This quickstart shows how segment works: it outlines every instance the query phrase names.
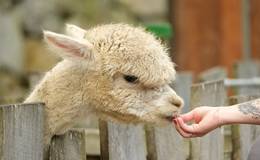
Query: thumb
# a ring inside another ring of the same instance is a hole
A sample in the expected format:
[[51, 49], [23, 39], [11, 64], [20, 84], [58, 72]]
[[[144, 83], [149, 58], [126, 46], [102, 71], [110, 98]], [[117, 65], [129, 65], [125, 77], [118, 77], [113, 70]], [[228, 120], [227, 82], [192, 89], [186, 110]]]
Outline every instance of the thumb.
[[194, 115], [193, 111], [190, 111], [190, 112], [180, 115], [179, 118], [181, 118], [184, 122], [188, 122], [193, 120], [194, 119]]
[[202, 126], [201, 128], [199, 124], [197, 124], [187, 125], [183, 120], [182, 118], [177, 118], [177, 121], [179, 125], [182, 130], [188, 133], [195, 134], [203, 132]]

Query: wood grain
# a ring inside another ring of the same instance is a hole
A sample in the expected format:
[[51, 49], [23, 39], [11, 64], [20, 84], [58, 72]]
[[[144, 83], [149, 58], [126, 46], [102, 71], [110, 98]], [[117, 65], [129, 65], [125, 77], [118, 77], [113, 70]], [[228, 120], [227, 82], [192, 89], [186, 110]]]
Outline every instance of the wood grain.
[[83, 129], [81, 130], [71, 130], [65, 133], [64, 135], [54, 136], [51, 143], [50, 150], [50, 160], [86, 160], [85, 141], [85, 133]]
[[44, 113], [43, 109], [44, 105], [40, 103], [30, 104], [24, 104], [4, 105], [0, 107], [0, 156], [2, 160], [43, 160], [43, 133]]
[[[224, 158], [224, 136], [222, 128], [218, 128], [204, 136], [200, 138], [195, 138], [191, 139], [191, 159], [194, 160], [223, 160]], [[224, 85], [224, 83], [221, 79], [221, 81], [214, 81], [197, 84], [196, 84], [192, 86], [191, 95], [191, 104], [192, 108], [190, 109], [193, 109], [200, 106], [220, 106], [225, 104], [226, 97], [226, 93]]]

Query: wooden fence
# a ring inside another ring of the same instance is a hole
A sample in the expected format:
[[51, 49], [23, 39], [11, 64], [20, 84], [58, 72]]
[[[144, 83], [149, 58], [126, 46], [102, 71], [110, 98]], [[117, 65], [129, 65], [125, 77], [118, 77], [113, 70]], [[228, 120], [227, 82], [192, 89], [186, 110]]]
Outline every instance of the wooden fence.
[[44, 119], [43, 104], [38, 103], [36, 104], [24, 104], [6, 105], [0, 107], [0, 154], [1, 160], [39, 160], [43, 159], [43, 125]]
[[[164, 127], [147, 125], [143, 124], [135, 125], [118, 124], [113, 122], [100, 121], [99, 122], [101, 159], [106, 160], [232, 160], [245, 160], [249, 152], [250, 146], [257, 137], [260, 130], [258, 126], [244, 125], [235, 125], [218, 128], [205, 136], [200, 138], [185, 139], [180, 136], [172, 125]], [[26, 104], [4, 105], [0, 106], [0, 159], [5, 160], [41, 160], [44, 156], [44, 149], [42, 143], [43, 140], [44, 104], [38, 103], [33, 104]], [[202, 105], [216, 106], [222, 106], [228, 104], [233, 104], [243, 102], [260, 96], [257, 95], [259, 86], [238, 88], [237, 91], [238, 96], [227, 98], [227, 90], [223, 79], [225, 74], [214, 71], [214, 74], [203, 74], [202, 78], [203, 82], [192, 85], [192, 77], [190, 73], [179, 74], [177, 80], [173, 86], [177, 92], [185, 99], [186, 104], [184, 108], [185, 112]], [[49, 155], [49, 160], [87, 160], [86, 145], [90, 140], [88, 140], [84, 129], [75, 129], [68, 132], [64, 135], [54, 137], [51, 143]], [[254, 71], [246, 70], [247, 65], [240, 63], [237, 68], [238, 77], [249, 78], [259, 75], [260, 71]], [[216, 79], [220, 78], [220, 80], [207, 80], [211, 78]], [[239, 70], [239, 65], [243, 65]], [[244, 76], [243, 72], [247, 73]]]

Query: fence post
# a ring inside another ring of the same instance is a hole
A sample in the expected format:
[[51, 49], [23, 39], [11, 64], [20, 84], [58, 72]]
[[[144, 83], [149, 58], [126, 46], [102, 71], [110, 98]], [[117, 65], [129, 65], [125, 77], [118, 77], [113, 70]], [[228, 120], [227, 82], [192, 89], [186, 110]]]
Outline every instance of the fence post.
[[193, 79], [192, 73], [188, 72], [179, 72], [181, 73], [177, 73], [176, 81], [171, 84], [171, 86], [176, 92], [180, 97], [182, 97], [185, 103], [183, 108], [182, 109], [182, 113], [184, 113], [188, 112], [190, 108], [189, 107], [190, 101], [191, 87]]
[[[218, 67], [214, 67], [203, 72], [199, 75], [199, 80], [202, 82], [204, 82], [216, 80], [225, 80], [223, 79], [227, 78], [228, 72], [227, 74], [227, 69], [223, 67], [217, 66]], [[230, 160], [232, 156], [232, 148], [233, 150], [232, 141], [232, 134], [231, 125], [227, 125], [222, 127], [224, 130], [224, 159], [226, 160]], [[231, 90], [227, 89], [227, 93], [231, 93], [229, 91]]]
[[146, 155], [145, 142], [143, 126], [141, 125], [132, 125], [120, 124], [112, 122], [110, 122], [100, 121], [100, 133], [101, 139], [100, 137], [101, 149], [101, 159], [104, 160], [146, 160]]
[[67, 132], [63, 135], [55, 136], [52, 138], [50, 149], [50, 160], [86, 160], [85, 141], [85, 133], [84, 129], [80, 129], [76, 130], [71, 130]]
[[[260, 63], [253, 61], [244, 61], [239, 63], [238, 63], [235, 68], [236, 78], [250, 78], [259, 77], [260, 75]], [[239, 87], [237, 91], [237, 94], [240, 95], [260, 95], [260, 87], [254, 86], [248, 86], [244, 87]]]
[[0, 106], [0, 155], [1, 159], [6, 160], [43, 160], [43, 136], [44, 112], [42, 103], [32, 103], [30, 104], [25, 104], [3, 105]]
[[[260, 133], [260, 127], [255, 125], [239, 125], [237, 130], [239, 131], [240, 139], [241, 153], [241, 157], [242, 159], [246, 159], [249, 152], [250, 147], [253, 143], [253, 142], [257, 137], [257, 133]], [[236, 77], [239, 78], [250, 78], [259, 77], [260, 75], [260, 65], [259, 61], [255, 61], [250, 60], [246, 61], [243, 61], [237, 64], [235, 68]], [[241, 95], [242, 96], [236, 98], [236, 100], [234, 99], [232, 103], [240, 103], [251, 100], [255, 98], [260, 97], [260, 87], [258, 86], [246, 86], [242, 87], [237, 88], [237, 95]], [[235, 155], [236, 154], [232, 155], [235, 156]]]
[[[224, 145], [224, 140], [223, 142], [224, 136], [221, 129], [222, 128], [218, 128], [203, 137], [199, 138], [195, 138], [191, 139], [191, 159], [194, 160], [223, 160], [224, 158], [224, 149], [223, 151]], [[223, 80], [219, 80], [221, 81], [214, 81], [197, 84], [193, 85], [191, 91], [191, 105], [193, 110], [195, 107], [208, 105], [209, 106], [220, 106], [225, 104], [226, 97], [226, 93]]]
[[[169, 124], [169, 126], [159, 127], [146, 126], [146, 135], [147, 143], [148, 159], [151, 160], [178, 160], [183, 160], [187, 159], [189, 152], [189, 141], [182, 138], [179, 133], [178, 134], [173, 125], [174, 124]], [[191, 73], [179, 73], [181, 74], [177, 74], [177, 78], [176, 80], [172, 85], [176, 92], [178, 94], [183, 98], [186, 104], [185, 105], [182, 111], [186, 113], [189, 109], [188, 108], [190, 97], [190, 89], [192, 82], [192, 77]]]
[[108, 133], [108, 126], [107, 122], [103, 120], [99, 120], [99, 124], [100, 140], [100, 154], [101, 160], [109, 160], [109, 147], [108, 140], [109, 142]]
[[[232, 159], [237, 160], [241, 160], [247, 159], [250, 148], [253, 143], [253, 142], [257, 137], [258, 136], [260, 131], [259, 126], [252, 125], [248, 125], [242, 124], [244, 125], [232, 125], [232, 147], [233, 145]], [[248, 96], [244, 95], [246, 96], [234, 96], [229, 98], [229, 101], [230, 105], [235, 105], [233, 104], [241, 103], [255, 99], [259, 98], [259, 96]]]
[[223, 67], [217, 66], [218, 67], [214, 67], [205, 71], [200, 74], [198, 79], [200, 79], [198, 80], [202, 82], [209, 81], [218, 80], [225, 79], [227, 76], [227, 69]]

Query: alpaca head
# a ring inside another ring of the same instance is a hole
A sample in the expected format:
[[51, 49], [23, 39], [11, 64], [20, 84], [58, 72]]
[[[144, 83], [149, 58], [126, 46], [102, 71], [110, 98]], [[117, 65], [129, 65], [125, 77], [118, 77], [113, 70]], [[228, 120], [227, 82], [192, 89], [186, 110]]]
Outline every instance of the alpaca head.
[[66, 30], [66, 34], [59, 34], [47, 31], [44, 32], [45, 42], [67, 61], [74, 63], [79, 66], [78, 69], [83, 71], [82, 79], [74, 80], [84, 82], [84, 84], [81, 92], [85, 92], [82, 101], [84, 101], [102, 118], [110, 118], [119, 121], [136, 123], [137, 122], [165, 123], [172, 119], [173, 116], [177, 114], [183, 104], [182, 100], [169, 85], [175, 79], [175, 72], [174, 65], [167, 54], [166, 50], [158, 40], [151, 34], [140, 28], [136, 28], [125, 24], [112, 24], [95, 27], [94, 29], [85, 30], [73, 25], [67, 25]]

